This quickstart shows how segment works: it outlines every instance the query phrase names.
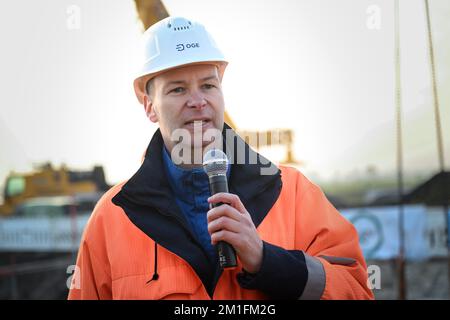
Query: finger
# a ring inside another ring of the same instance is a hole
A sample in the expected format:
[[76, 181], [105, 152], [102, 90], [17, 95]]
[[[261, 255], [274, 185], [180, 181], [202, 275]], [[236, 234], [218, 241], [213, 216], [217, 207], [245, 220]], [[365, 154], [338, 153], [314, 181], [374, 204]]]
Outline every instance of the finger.
[[211, 235], [211, 243], [214, 245], [221, 241], [227, 242], [229, 244], [235, 248], [238, 243], [239, 239], [239, 235], [236, 233], [229, 231], [225, 230], [221, 230], [216, 232]]
[[208, 202], [211, 203], [217, 203], [221, 202], [229, 204], [240, 212], [242, 213], [246, 212], [246, 210], [240, 199], [237, 195], [229, 193], [225, 193], [221, 192], [223, 193], [218, 193], [208, 198]]
[[207, 219], [208, 223], [220, 217], [225, 216], [237, 221], [241, 221], [242, 215], [241, 213], [231, 206], [227, 204], [222, 204], [221, 206], [213, 208], [207, 212]]
[[228, 217], [224, 216], [217, 218], [208, 224], [208, 231], [211, 235], [212, 234], [217, 231], [224, 230], [230, 231], [235, 233], [239, 233], [242, 231], [243, 227], [241, 223]]

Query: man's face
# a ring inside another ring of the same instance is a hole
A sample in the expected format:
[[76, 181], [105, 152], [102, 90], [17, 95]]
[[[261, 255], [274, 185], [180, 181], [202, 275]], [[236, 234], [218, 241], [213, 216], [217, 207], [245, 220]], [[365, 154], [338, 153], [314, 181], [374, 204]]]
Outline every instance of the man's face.
[[194, 127], [196, 132], [204, 132], [208, 129], [216, 129], [222, 131], [224, 120], [224, 101], [217, 67], [213, 65], [194, 65], [177, 68], [166, 72], [154, 77], [149, 95], [144, 98], [144, 104], [147, 115], [152, 122], [158, 122], [165, 144], [170, 153], [176, 142], [171, 140], [172, 133], [177, 129], [185, 129], [190, 133], [192, 144], [193, 142]]

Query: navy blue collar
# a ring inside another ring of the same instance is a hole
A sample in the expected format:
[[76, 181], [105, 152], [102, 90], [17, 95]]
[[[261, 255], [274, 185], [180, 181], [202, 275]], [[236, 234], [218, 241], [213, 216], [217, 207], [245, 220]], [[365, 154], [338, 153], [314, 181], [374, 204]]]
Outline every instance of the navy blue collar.
[[[163, 146], [163, 160], [165, 172], [168, 177], [169, 183], [176, 197], [184, 202], [193, 204], [194, 200], [192, 189], [193, 189], [200, 193], [209, 193], [209, 182], [207, 174], [204, 171], [202, 167], [187, 169], [181, 167], [174, 164], [165, 146]], [[230, 176], [231, 166], [228, 166], [227, 173], [228, 180]]]

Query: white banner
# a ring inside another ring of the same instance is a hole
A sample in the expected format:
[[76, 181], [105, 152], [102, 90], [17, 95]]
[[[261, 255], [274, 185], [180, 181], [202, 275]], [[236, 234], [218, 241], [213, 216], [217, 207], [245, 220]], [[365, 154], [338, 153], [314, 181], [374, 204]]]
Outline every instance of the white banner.
[[0, 251], [8, 251], [12, 252], [23, 251], [35, 251], [58, 252], [77, 251], [79, 246], [82, 233], [90, 214], [84, 214], [73, 217], [59, 217], [51, 218], [47, 217], [31, 218], [0, 218]]
[[[68, 217], [52, 218], [0, 218], [0, 251], [18, 252], [23, 251], [33, 251], [62, 252], [77, 251], [83, 230], [91, 213], [78, 214], [75, 218]], [[399, 252], [399, 210], [395, 205], [388, 207], [358, 208], [340, 210], [343, 216], [353, 223], [358, 232], [362, 249], [366, 259], [391, 259], [397, 257]], [[420, 205], [404, 206], [404, 216], [405, 252], [407, 259], [414, 260], [426, 259], [430, 257], [444, 257], [448, 254], [445, 242], [445, 216], [442, 208], [430, 208]]]
[[[353, 223], [357, 230], [360, 238], [360, 244], [366, 259], [391, 259], [398, 256], [400, 247], [399, 214], [399, 210], [398, 206], [389, 206], [385, 207], [375, 207], [344, 209], [340, 211], [349, 221]], [[408, 205], [404, 207], [404, 227], [405, 257], [409, 260], [421, 260], [436, 256], [446, 256], [445, 235], [445, 217], [442, 208], [438, 213], [435, 208], [430, 208], [420, 205]]]
[[[428, 207], [427, 210], [427, 230], [426, 228], [428, 247], [429, 245], [430, 256], [435, 257], [443, 257], [447, 256], [446, 237], [445, 221], [445, 217], [444, 212], [442, 207]], [[450, 209], [448, 213], [450, 217]]]

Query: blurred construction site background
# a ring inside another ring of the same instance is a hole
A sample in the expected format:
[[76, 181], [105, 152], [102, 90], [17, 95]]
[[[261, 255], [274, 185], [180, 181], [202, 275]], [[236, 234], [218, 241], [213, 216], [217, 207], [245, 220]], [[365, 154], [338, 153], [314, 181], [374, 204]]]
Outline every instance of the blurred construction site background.
[[226, 105], [226, 121], [244, 137], [256, 133], [270, 137], [277, 133], [281, 138], [276, 146], [256, 141], [252, 146], [275, 162], [293, 165], [322, 188], [331, 202], [357, 228], [368, 265], [369, 281], [378, 299], [449, 299], [449, 272], [450, 128], [450, 0], [288, 0], [274, 1], [200, 0], [192, 1], [170, 0], [88, 0], [38, 1], [5, 1], [0, 12], [0, 38], [2, 42], [0, 65], [0, 227], [0, 299], [66, 299], [83, 228], [98, 199], [111, 186], [130, 177], [139, 167], [141, 157], [156, 127], [148, 121], [134, 96], [132, 82], [140, 58], [140, 36], [147, 27], [169, 15], [182, 15], [203, 22], [217, 38], [230, 62], [223, 81]]

